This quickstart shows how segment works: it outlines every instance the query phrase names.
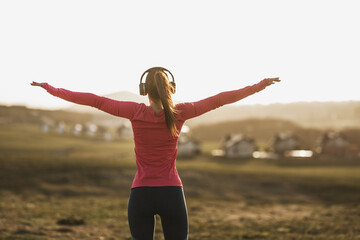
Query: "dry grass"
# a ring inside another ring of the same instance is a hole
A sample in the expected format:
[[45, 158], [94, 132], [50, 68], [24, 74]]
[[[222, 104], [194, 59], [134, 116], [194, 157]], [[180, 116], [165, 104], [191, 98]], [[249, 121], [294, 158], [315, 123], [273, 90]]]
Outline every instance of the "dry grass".
[[[206, 154], [216, 143], [204, 143], [204, 153], [195, 159], [179, 159], [177, 164], [180, 175], [183, 181], [189, 211], [190, 231], [189, 239], [360, 239], [360, 178], [360, 162], [354, 161], [341, 162], [341, 159], [328, 165], [326, 161], [318, 162], [300, 162], [253, 160], [225, 160], [213, 159]], [[38, 240], [47, 239], [96, 239], [111, 240], [130, 239], [127, 220], [127, 202], [135, 167], [132, 142], [104, 142], [83, 137], [77, 138], [65, 135], [47, 134], [40, 134], [37, 126], [25, 125], [2, 125], [0, 129], [0, 239]], [[159, 222], [156, 227], [156, 240], [163, 239]], [[60, 225], [61, 220], [71, 225]], [[76, 220], [84, 224], [76, 225]]]

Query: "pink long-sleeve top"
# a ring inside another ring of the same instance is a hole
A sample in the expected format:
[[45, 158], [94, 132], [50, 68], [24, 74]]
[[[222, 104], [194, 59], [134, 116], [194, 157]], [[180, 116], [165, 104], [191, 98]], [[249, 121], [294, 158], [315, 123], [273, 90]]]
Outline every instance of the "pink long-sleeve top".
[[[131, 188], [146, 186], [183, 186], [176, 168], [177, 144], [178, 137], [171, 136], [166, 125], [164, 111], [156, 114], [151, 107], [144, 104], [126, 101], [119, 101], [100, 96], [90, 93], [75, 92], [60, 88], [55, 88], [47, 83], [42, 83], [41, 86], [51, 94], [55, 96], [74, 103], [91, 106], [108, 113], [116, 116], [129, 119], [131, 122], [134, 136], [135, 150], [137, 169]], [[257, 84], [233, 91], [223, 92], [208, 98], [195, 102], [180, 103], [175, 106], [177, 113], [177, 129], [180, 131], [185, 121], [203, 114], [226, 104], [230, 104], [262, 90], [267, 86], [267, 80], [263, 80]]]

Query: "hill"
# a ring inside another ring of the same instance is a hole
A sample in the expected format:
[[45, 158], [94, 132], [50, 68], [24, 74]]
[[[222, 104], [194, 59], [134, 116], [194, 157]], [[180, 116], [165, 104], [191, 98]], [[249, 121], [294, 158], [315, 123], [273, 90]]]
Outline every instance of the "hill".
[[63, 110], [46, 110], [34, 109], [28, 108], [24, 106], [4, 106], [0, 105], [0, 124], [15, 123], [25, 123], [40, 124], [45, 119], [51, 119], [56, 122], [64, 121], [68, 123], [78, 123], [78, 122], [82, 123], [90, 121], [93, 119], [93, 115], [89, 113], [83, 113], [71, 112]]
[[[215, 110], [209, 112], [199, 117], [190, 120], [186, 123], [192, 127], [199, 126], [205, 124], [210, 124], [222, 122], [249, 119], [264, 119], [268, 118], [277, 119], [281, 119], [291, 121], [302, 127], [323, 129], [332, 128], [336, 129], [353, 128], [360, 128], [360, 101], [349, 101], [345, 102], [301, 102], [282, 104], [258, 105], [239, 105], [235, 104], [227, 105]], [[148, 104], [148, 98], [129, 92], [123, 91], [105, 96], [120, 101], [131, 101]], [[75, 105], [65, 110], [70, 111], [92, 113], [98, 116], [106, 114], [96, 109], [85, 106]]]
[[[229, 105], [216, 109], [196, 118], [188, 120], [186, 123], [193, 131], [194, 135], [200, 140], [204, 140], [219, 141], [225, 134], [232, 133], [240, 133], [247, 134], [255, 138], [257, 141], [266, 142], [277, 132], [295, 132], [300, 138], [305, 139], [304, 146], [312, 146], [314, 142], [324, 130], [330, 129], [339, 130], [347, 133], [347, 135], [357, 143], [360, 143], [360, 102], [314, 102], [312, 103], [297, 103], [262, 105]], [[75, 106], [67, 110], [42, 110], [32, 109], [21, 106], [0, 106], [0, 123], [39, 123], [45, 118], [50, 118], [56, 121], [64, 121], [68, 123], [74, 123], [78, 122], [83, 123], [91, 121], [109, 127], [121, 125], [129, 120], [118, 118], [102, 112], [91, 107]], [[114, 99], [141, 102], [147, 103], [147, 98], [131, 93], [122, 92], [107, 96]]]
[[199, 117], [193, 119], [188, 122], [188, 126], [200, 126], [200, 125], [217, 123], [227, 121], [232, 121], [248, 119], [265, 119], [269, 118], [274, 119], [280, 119], [293, 122], [302, 127], [309, 128], [327, 129], [328, 128], [338, 129], [351, 128], [360, 128], [360, 102], [351, 101], [347, 102], [303, 102], [283, 104], [259, 105], [231, 105], [225, 106], [207, 113]]
[[[120, 91], [122, 92], [112, 93], [114, 94], [105, 95], [105, 97], [120, 101], [129, 101], [148, 104], [149, 103], [148, 98], [148, 97], [140, 95], [125, 91]], [[102, 114], [100, 115], [107, 114], [102, 112], [97, 109], [86, 106], [78, 105], [76, 105], [75, 104], [70, 107], [64, 110], [67, 110], [65, 111], [80, 112], [96, 114]]]
[[[197, 139], [201, 141], [220, 141], [226, 134], [238, 134], [236, 133], [247, 135], [253, 138], [259, 144], [264, 145], [268, 145], [275, 134], [282, 132], [291, 133], [295, 134], [300, 140], [301, 147], [305, 149], [313, 149], [316, 145], [317, 141], [324, 131], [328, 130], [330, 129], [306, 128], [302, 127], [291, 121], [279, 119], [249, 119], [216, 123], [212, 124], [195, 126], [192, 130], [192, 135]], [[346, 138], [352, 143], [360, 146], [360, 128], [346, 128], [341, 131]]]
[[305, 148], [312, 148], [322, 131], [318, 129], [306, 129], [292, 122], [287, 120], [273, 119], [245, 119], [247, 120], [232, 121], [217, 123], [206, 125], [198, 126], [192, 129], [192, 133], [198, 140], [203, 141], [218, 141], [228, 134], [234, 134], [238, 133], [247, 135], [255, 139], [256, 143], [263, 143], [268, 144], [269, 142], [276, 133], [283, 132], [287, 132], [296, 134], [301, 140], [301, 145]]

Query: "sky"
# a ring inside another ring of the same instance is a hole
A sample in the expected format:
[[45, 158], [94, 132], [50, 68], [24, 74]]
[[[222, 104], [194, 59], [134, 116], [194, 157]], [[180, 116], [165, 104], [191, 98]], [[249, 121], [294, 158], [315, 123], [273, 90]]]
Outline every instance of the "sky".
[[174, 74], [178, 92], [174, 95], [174, 101], [195, 101], [221, 92], [240, 88], [254, 84], [268, 77], [280, 77], [282, 82], [271, 86], [262, 92], [242, 100], [236, 104], [266, 104], [305, 101], [360, 101], [359, 80], [360, 62], [359, 1], [305, 0], [300, 1], [258, 0], [247, 1], [233, 0], [185, 0], [179, 1], [163, 0], [103, 1], [53, 0], [33, 1], [4, 0], [0, 2], [0, 104], [56, 109], [68, 106], [67, 102], [49, 95], [44, 89], [29, 86], [31, 81], [46, 82], [54, 86], [76, 91], [105, 95], [120, 91], [129, 91], [137, 94], [140, 76], [147, 69], [154, 66], [165, 66]]

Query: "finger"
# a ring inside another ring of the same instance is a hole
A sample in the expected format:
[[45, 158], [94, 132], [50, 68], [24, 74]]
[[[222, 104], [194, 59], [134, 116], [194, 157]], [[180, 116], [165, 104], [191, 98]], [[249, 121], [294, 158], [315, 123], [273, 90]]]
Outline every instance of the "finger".
[[276, 82], [280, 82], [280, 79], [278, 78], [272, 78], [271, 81]]
[[34, 81], [30, 84], [33, 86], [41, 86], [41, 84], [37, 82]]

